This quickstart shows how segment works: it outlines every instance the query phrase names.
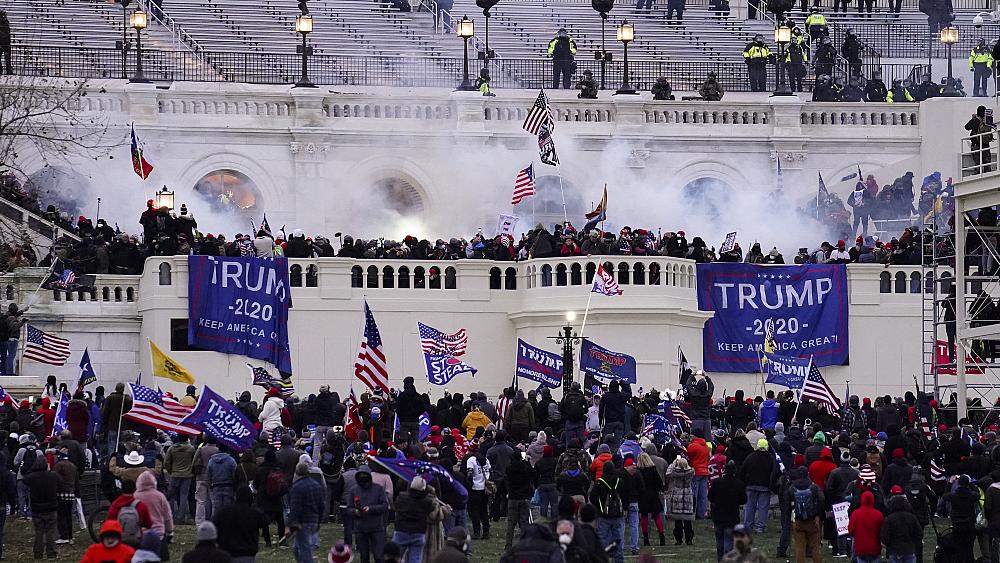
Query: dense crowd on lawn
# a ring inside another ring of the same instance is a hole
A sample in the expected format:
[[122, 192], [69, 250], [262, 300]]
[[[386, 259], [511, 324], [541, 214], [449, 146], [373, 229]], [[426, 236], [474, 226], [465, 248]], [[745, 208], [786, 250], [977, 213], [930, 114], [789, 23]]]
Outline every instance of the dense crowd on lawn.
[[[72, 510], [85, 471], [99, 471], [102, 494], [111, 507], [97, 542], [89, 548], [83, 562], [161, 561], [178, 526], [195, 525], [198, 543], [183, 561], [252, 561], [261, 545], [291, 543], [295, 561], [310, 562], [316, 549], [331, 550], [331, 561], [393, 561], [449, 563], [469, 561], [476, 542], [492, 536], [505, 538], [503, 561], [607, 563], [669, 539], [679, 547], [703, 540], [695, 537], [692, 521], [711, 519], [719, 561], [766, 561], [752, 546], [752, 537], [770, 527], [780, 530], [776, 557], [785, 557], [793, 546], [798, 563], [805, 563], [807, 545], [817, 563], [827, 550], [868, 560], [914, 561], [931, 518], [950, 519], [951, 532], [939, 542], [957, 562], [972, 563], [976, 544], [989, 557], [991, 541], [1000, 538], [1000, 449], [996, 440], [1000, 403], [971, 419], [956, 420], [954, 398], [945, 406], [923, 393], [867, 398], [851, 397], [839, 409], [796, 398], [791, 391], [749, 398], [742, 390], [720, 397], [710, 377], [695, 370], [677, 394], [638, 390], [618, 381], [596, 391], [569, 384], [564, 391], [507, 389], [495, 400], [484, 393], [446, 394], [434, 401], [406, 377], [401, 390], [365, 392], [355, 404], [325, 385], [303, 399], [270, 389], [258, 401], [246, 390], [233, 403], [261, 432], [253, 449], [235, 453], [208, 437], [165, 432], [122, 417], [133, 406], [121, 383], [108, 395], [77, 390], [67, 408], [67, 429], [53, 433], [58, 390], [52, 377], [35, 403], [7, 397], [0, 407], [0, 429], [9, 437], [0, 453], [0, 501], [13, 509], [7, 526], [31, 519], [35, 529], [34, 554], [55, 557], [59, 545], [86, 539], [74, 529]], [[375, 458], [424, 461], [439, 468], [403, 481]], [[837, 537], [831, 508], [841, 502], [849, 505], [850, 534]], [[318, 546], [318, 529], [335, 521], [343, 525], [344, 535], [332, 546]], [[647, 426], [645, 415], [667, 414], [676, 426]], [[192, 385], [179, 403], [193, 407], [198, 398]], [[423, 415], [430, 427], [420, 438]], [[976, 527], [979, 511], [988, 525]]]

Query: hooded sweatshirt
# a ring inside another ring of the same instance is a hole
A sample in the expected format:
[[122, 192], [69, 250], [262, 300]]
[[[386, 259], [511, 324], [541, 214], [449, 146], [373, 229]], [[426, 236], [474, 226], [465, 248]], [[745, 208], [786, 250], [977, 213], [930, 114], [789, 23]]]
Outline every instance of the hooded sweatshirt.
[[763, 429], [773, 429], [779, 420], [779, 406], [777, 401], [773, 399], [766, 399], [761, 405], [759, 410], [760, 428]]
[[173, 517], [169, 502], [163, 493], [157, 490], [157, 482], [155, 476], [149, 472], [143, 472], [136, 481], [136, 491], [133, 496], [146, 506], [152, 522], [150, 529], [158, 534], [162, 538], [173, 532]]
[[880, 534], [884, 519], [882, 513], [875, 508], [874, 495], [866, 490], [861, 497], [861, 506], [850, 515], [848, 532], [854, 539], [854, 551], [857, 556], [866, 557], [875, 557], [881, 555], [881, 545]]
[[[98, 542], [90, 545], [79, 563], [129, 563], [132, 559], [135, 549], [121, 542], [114, 547], [109, 549], [102, 542]], [[122, 529], [117, 520], [107, 519], [103, 524], [100, 530], [100, 536], [111, 534], [115, 534], [121, 537], [122, 533]]]
[[809, 465], [809, 478], [819, 487], [825, 490], [827, 478], [831, 472], [835, 470], [837, 467], [833, 460], [831, 450], [825, 446], [820, 454], [820, 458]]

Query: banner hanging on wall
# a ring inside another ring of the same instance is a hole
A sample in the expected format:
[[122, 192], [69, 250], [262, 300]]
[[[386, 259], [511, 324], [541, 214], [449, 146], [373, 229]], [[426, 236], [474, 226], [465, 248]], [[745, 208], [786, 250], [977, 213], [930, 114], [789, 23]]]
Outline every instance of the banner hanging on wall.
[[288, 311], [291, 306], [288, 261], [283, 257], [268, 258], [238, 257], [189, 256], [189, 305], [188, 344], [197, 348], [231, 354], [237, 354], [272, 362], [281, 373], [292, 373], [288, 334]]
[[849, 359], [848, 320], [849, 306], [846, 269], [844, 264], [780, 266], [767, 266], [733, 263], [714, 263], [697, 265], [699, 310], [716, 313], [703, 328], [704, 370], [718, 372], [756, 372], [761, 370], [760, 357], [768, 325], [772, 324], [777, 355], [804, 358], [812, 357], [816, 366], [845, 365]]

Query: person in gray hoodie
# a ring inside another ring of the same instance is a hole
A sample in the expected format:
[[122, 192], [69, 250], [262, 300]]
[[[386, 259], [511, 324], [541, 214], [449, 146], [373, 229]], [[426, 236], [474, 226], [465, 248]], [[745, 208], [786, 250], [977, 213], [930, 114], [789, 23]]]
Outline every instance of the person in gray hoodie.
[[216, 513], [233, 502], [235, 481], [236, 461], [224, 446], [220, 446], [219, 451], [211, 456], [206, 468], [206, 472], [209, 485], [212, 511]]
[[359, 553], [359, 563], [368, 563], [371, 555], [376, 562], [383, 560], [383, 551], [386, 540], [385, 515], [388, 510], [388, 503], [383, 486], [372, 482], [372, 470], [366, 465], [362, 465], [355, 475], [355, 483], [346, 491], [347, 501], [347, 509], [354, 520], [353, 532], [355, 541], [354, 546]]

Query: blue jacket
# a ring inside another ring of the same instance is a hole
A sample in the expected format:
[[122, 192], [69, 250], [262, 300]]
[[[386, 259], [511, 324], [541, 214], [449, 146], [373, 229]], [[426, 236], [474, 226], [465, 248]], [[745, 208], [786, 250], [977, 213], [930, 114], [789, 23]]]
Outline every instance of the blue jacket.
[[236, 467], [236, 463], [232, 456], [227, 453], [218, 452], [210, 458], [206, 468], [207, 479], [212, 487], [225, 486], [233, 487]]
[[771, 399], [763, 401], [759, 410], [760, 426], [761, 429], [773, 429], [778, 421], [779, 407], [777, 401]]
[[293, 484], [288, 493], [289, 510], [288, 525], [292, 527], [304, 524], [319, 524], [324, 509], [323, 492], [322, 486], [312, 478], [306, 477], [300, 477]]

